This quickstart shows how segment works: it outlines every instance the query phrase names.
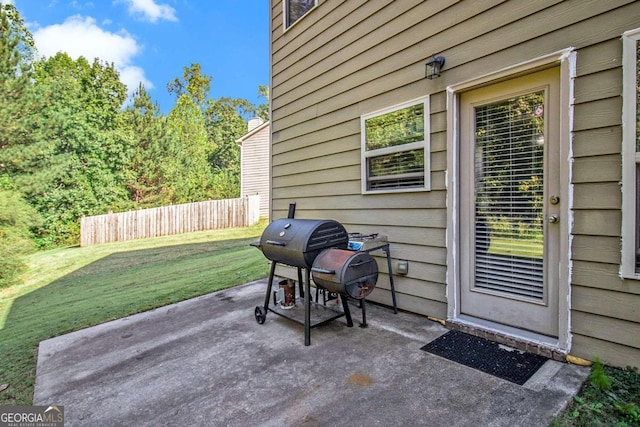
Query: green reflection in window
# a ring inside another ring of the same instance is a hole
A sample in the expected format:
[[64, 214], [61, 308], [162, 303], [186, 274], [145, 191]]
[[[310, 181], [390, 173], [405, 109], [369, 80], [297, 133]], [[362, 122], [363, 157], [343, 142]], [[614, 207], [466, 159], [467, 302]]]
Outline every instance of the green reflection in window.
[[366, 138], [366, 144], [365, 146], [367, 151], [396, 146], [424, 140], [424, 104], [422, 103], [416, 105], [388, 113], [365, 120]]

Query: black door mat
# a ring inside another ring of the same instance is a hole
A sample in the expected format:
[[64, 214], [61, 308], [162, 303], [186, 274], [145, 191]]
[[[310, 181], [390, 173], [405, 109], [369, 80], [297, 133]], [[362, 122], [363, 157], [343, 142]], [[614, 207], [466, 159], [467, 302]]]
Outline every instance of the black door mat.
[[520, 385], [524, 384], [547, 360], [545, 357], [502, 346], [494, 342], [457, 331], [451, 330], [420, 349], [431, 353]]

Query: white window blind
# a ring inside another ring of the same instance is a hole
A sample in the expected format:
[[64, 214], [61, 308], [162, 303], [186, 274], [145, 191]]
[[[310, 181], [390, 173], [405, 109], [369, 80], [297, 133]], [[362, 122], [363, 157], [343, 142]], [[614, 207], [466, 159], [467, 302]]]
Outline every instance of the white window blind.
[[543, 230], [544, 146], [544, 91], [475, 107], [475, 287], [514, 296], [539, 300], [544, 298]]

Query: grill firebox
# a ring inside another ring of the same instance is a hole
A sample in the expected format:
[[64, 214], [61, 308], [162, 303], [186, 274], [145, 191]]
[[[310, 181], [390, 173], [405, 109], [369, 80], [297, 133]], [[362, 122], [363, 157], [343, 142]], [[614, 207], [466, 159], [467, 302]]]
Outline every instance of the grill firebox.
[[343, 294], [355, 299], [364, 299], [372, 292], [376, 284], [378, 276], [378, 268], [375, 259], [366, 252], [356, 252], [339, 249], [329, 249], [321, 252], [316, 258], [311, 270], [314, 283], [318, 286], [334, 293]]

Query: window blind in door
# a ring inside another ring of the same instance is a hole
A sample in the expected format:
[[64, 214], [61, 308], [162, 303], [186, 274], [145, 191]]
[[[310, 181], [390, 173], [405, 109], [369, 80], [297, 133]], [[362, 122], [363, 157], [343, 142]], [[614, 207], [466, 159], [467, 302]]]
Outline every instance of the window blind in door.
[[544, 268], [543, 257], [544, 211], [543, 207], [544, 169], [544, 90], [485, 105], [475, 107], [475, 270], [475, 288], [514, 297], [539, 300], [544, 298]]

